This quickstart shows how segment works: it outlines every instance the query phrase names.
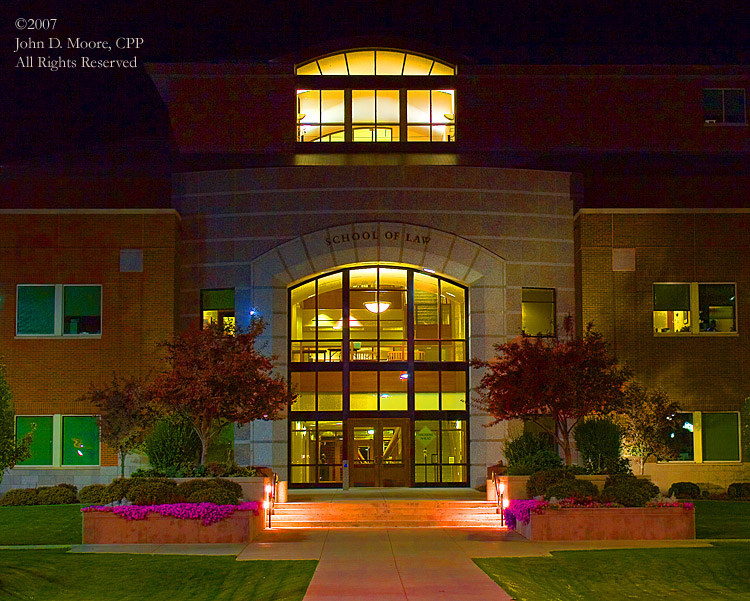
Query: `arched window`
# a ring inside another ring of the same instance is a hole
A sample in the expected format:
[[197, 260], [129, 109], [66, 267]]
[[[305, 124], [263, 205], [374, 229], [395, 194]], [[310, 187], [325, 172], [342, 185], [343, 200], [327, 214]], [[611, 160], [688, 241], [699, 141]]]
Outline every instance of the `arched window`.
[[328, 76], [345, 75], [352, 75], [407, 76], [412, 75], [425, 76], [456, 75], [456, 70], [455, 66], [435, 58], [401, 50], [387, 49], [352, 49], [316, 58], [296, 66], [296, 75], [324, 75]]
[[[434, 58], [398, 50], [356, 49], [317, 58], [297, 66], [296, 73], [305, 87], [297, 86], [296, 125], [298, 142], [456, 142], [456, 101], [452, 82], [456, 67]], [[358, 83], [362, 82], [361, 76], [390, 76], [389, 89], [378, 89], [384, 80], [374, 78], [371, 89], [349, 88], [340, 76], [359, 76]], [[312, 89], [310, 75], [331, 76], [337, 78], [330, 89]], [[443, 76], [431, 84], [421, 78], [410, 79], [406, 76]], [[393, 76], [405, 76], [403, 80], [394, 85]]]
[[340, 484], [344, 457], [348, 454], [352, 486], [417, 485], [464, 484], [467, 480], [468, 390], [467, 289], [435, 274], [397, 266], [368, 265], [348, 268], [314, 278], [289, 289], [290, 381], [298, 397], [290, 412], [290, 472], [292, 485]]

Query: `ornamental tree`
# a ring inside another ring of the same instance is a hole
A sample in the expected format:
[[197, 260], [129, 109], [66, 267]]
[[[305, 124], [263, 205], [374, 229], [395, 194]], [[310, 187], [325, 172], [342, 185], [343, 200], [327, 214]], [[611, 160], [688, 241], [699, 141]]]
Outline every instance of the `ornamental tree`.
[[98, 388], [92, 385], [88, 393], [80, 400], [87, 401], [96, 406], [100, 415], [98, 420], [103, 441], [119, 452], [121, 469], [121, 476], [124, 477], [124, 472], [126, 457], [136, 447], [143, 442], [159, 411], [150, 403], [146, 385], [138, 378], [118, 378], [115, 374], [111, 384], [103, 388]]
[[169, 369], [156, 377], [150, 388], [150, 396], [154, 402], [170, 411], [183, 413], [193, 426], [201, 441], [201, 464], [205, 463], [208, 446], [229, 422], [244, 424], [257, 419], [275, 419], [282, 410], [290, 405], [295, 397], [282, 377], [272, 374], [274, 357], [264, 356], [254, 347], [265, 326], [263, 320], [254, 320], [247, 331], [236, 329], [233, 333], [214, 323], [202, 330], [190, 329], [176, 336], [173, 341], [161, 343], [166, 350], [166, 359]]
[[623, 447], [626, 454], [638, 458], [640, 465], [640, 473], [643, 474], [645, 464], [648, 458], [653, 456], [658, 460], [668, 460], [677, 458], [677, 450], [670, 436], [676, 426], [675, 415], [679, 410], [678, 404], [670, 400], [666, 393], [661, 389], [649, 390], [633, 380], [626, 388], [622, 406], [618, 409], [616, 418], [623, 428]]
[[32, 432], [27, 433], [20, 441], [15, 438], [14, 419], [15, 415], [10, 387], [7, 382], [5, 366], [0, 357], [0, 483], [2, 480], [4, 472], [7, 468], [13, 468], [17, 463], [30, 457], [30, 448], [32, 437]]
[[[486, 369], [478, 389], [479, 396], [474, 402], [496, 419], [493, 424], [506, 419], [520, 418], [532, 421], [551, 434], [563, 452], [566, 464], [570, 465], [572, 457], [571, 433], [580, 419], [588, 415], [609, 413], [622, 403], [624, 386], [630, 376], [629, 369], [619, 365], [610, 353], [601, 334], [594, 331], [590, 323], [580, 339], [572, 335], [572, 320], [567, 317], [564, 328], [566, 336], [547, 339], [526, 337], [495, 346], [498, 355], [489, 361], [472, 360], [472, 367]], [[554, 427], [550, 427], [544, 417], [553, 417]]]

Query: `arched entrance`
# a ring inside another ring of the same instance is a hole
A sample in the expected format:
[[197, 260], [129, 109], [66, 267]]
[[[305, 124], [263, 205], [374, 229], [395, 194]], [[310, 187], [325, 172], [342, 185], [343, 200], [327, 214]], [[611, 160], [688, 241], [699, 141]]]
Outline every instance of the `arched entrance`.
[[[471, 356], [488, 357], [493, 343], [505, 337], [505, 260], [477, 244], [447, 232], [404, 223], [370, 222], [337, 226], [295, 238], [252, 261], [247, 292], [238, 289], [238, 313], [260, 312], [269, 325], [260, 343], [278, 357], [277, 362], [303, 394], [299, 402], [283, 422], [258, 422], [236, 431], [235, 445], [245, 445], [252, 457], [263, 457], [271, 450], [274, 469], [295, 486], [342, 486], [344, 459], [352, 470], [350, 484], [445, 486], [482, 480], [488, 462], [487, 445], [496, 445], [494, 430], [480, 427], [488, 420], [466, 401], [472, 384], [466, 363]], [[307, 325], [318, 329], [314, 339], [293, 329], [297, 302], [338, 294], [342, 305], [320, 317], [316, 303]], [[458, 290], [463, 296], [463, 332], [456, 338], [441, 338], [441, 295], [447, 299]], [[366, 309], [364, 302], [392, 303], [382, 314]], [[432, 318], [436, 335], [420, 337], [419, 330]], [[403, 317], [391, 323], [390, 306], [400, 306]], [[429, 294], [438, 299], [434, 312], [422, 305]], [[360, 289], [357, 280], [366, 276], [370, 281]], [[320, 324], [328, 326], [327, 334], [321, 335]], [[361, 456], [363, 460], [355, 467], [352, 458]], [[353, 316], [364, 328], [350, 322]]]
[[355, 486], [466, 485], [468, 473], [468, 390], [467, 289], [443, 277], [411, 268], [396, 266], [358, 265], [314, 278], [289, 288], [289, 331], [290, 383], [299, 396], [290, 411], [290, 485], [350, 485]]

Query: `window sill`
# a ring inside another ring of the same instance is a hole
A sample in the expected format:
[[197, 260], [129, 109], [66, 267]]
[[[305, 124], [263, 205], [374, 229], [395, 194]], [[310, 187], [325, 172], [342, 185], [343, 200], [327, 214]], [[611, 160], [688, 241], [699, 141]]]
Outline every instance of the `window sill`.
[[736, 332], [661, 332], [654, 332], [653, 337], [695, 337], [718, 338], [725, 338], [738, 337], [740, 333]]
[[17, 335], [13, 338], [16, 340], [58, 340], [82, 339], [89, 340], [98, 340], [102, 338], [102, 334], [80, 334], [76, 335]]
[[746, 127], [750, 124], [746, 123], [704, 123], [704, 126], [712, 128], [715, 127]]
[[13, 468], [19, 470], [23, 469], [40, 470], [69, 470], [88, 469], [86, 470], [94, 469], [98, 469], [102, 467], [99, 463], [95, 465], [91, 465], [83, 466], [78, 465], [72, 466], [67, 466], [63, 465], [59, 466], [53, 465], [30, 465], [26, 466], [22, 465], [17, 465]]

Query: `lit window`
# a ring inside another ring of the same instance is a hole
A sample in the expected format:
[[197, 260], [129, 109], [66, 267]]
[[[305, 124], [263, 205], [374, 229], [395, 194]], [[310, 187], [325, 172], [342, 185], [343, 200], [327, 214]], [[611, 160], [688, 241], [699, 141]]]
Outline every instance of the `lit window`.
[[80, 336], [101, 334], [102, 294], [102, 287], [98, 285], [30, 285], [22, 284], [17, 286], [17, 317], [16, 332], [18, 336]]
[[718, 124], [746, 124], [745, 89], [703, 89], [704, 123], [709, 125]]
[[219, 289], [215, 290], [201, 290], [201, 305], [202, 327], [205, 328], [212, 324], [218, 324], [228, 331], [233, 331], [235, 326], [235, 293], [234, 289]]
[[[385, 90], [379, 89], [321, 90], [298, 89], [296, 113], [297, 142], [456, 142], [455, 106], [455, 90]], [[405, 113], [406, 121], [401, 118]]]
[[555, 290], [544, 288], [522, 288], [522, 331], [525, 336], [532, 336], [543, 337], [554, 336], [556, 332], [556, 313]]
[[19, 439], [29, 432], [33, 432], [30, 458], [17, 465], [26, 467], [43, 466], [59, 467], [76, 466], [98, 466], [100, 461], [100, 450], [99, 429], [96, 416], [64, 416], [57, 414], [52, 416], [17, 416], [16, 421], [16, 434]]
[[670, 434], [670, 440], [678, 454], [676, 460], [681, 461], [709, 462], [714, 461], [740, 461], [740, 429], [739, 414], [735, 412], [703, 412], [698, 411], [687, 413], [676, 413], [672, 419], [674, 425]]
[[297, 66], [296, 75], [314, 75], [337, 76], [357, 75], [400, 76], [450, 76], [455, 75], [455, 67], [435, 58], [397, 50], [365, 49], [355, 49], [346, 51], [315, 59]]
[[736, 288], [734, 283], [718, 283], [704, 284], [694, 283], [657, 283], [653, 285], [654, 308], [653, 313], [653, 327], [655, 333], [736, 333]]

